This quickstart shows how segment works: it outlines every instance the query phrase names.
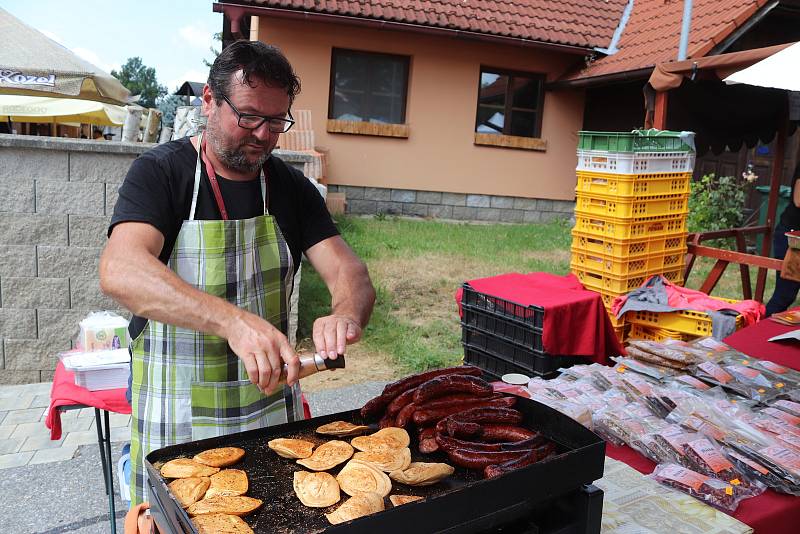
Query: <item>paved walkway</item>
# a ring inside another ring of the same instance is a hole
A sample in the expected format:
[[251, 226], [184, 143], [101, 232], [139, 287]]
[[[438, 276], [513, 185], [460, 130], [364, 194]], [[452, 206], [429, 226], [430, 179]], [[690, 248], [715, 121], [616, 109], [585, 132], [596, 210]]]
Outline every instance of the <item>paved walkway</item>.
[[[95, 413], [93, 408], [69, 411], [62, 413], [62, 438], [56, 441], [50, 440], [50, 430], [44, 425], [50, 398], [50, 383], [8, 386], [0, 386], [0, 469], [68, 460], [73, 458], [78, 448], [83, 445], [97, 444], [97, 430], [95, 424]], [[111, 429], [110, 435], [112, 442], [130, 441], [130, 415], [112, 414], [109, 418]]]

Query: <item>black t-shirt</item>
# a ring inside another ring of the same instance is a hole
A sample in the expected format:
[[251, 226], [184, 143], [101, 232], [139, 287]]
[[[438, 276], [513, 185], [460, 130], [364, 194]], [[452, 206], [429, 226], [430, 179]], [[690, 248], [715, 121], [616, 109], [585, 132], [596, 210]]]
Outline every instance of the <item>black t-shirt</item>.
[[[115, 225], [122, 222], [147, 222], [164, 234], [165, 241], [159, 259], [166, 264], [170, 256], [183, 221], [189, 218], [197, 157], [197, 153], [188, 137], [160, 145], [139, 156], [132, 164], [121, 187], [108, 232], [110, 236]], [[302, 253], [322, 240], [339, 234], [317, 189], [304, 175], [272, 155], [266, 163], [268, 206], [269, 213], [274, 216], [289, 246], [296, 270], [299, 266]], [[264, 214], [260, 178], [245, 182], [229, 180], [216, 174], [229, 219], [246, 219]], [[218, 220], [222, 218], [215, 201], [205, 168], [202, 164], [201, 178], [195, 215], [196, 220]], [[133, 316], [130, 330], [131, 336], [136, 337], [145, 326], [145, 319]]]
[[800, 179], [800, 167], [799, 165], [795, 172], [792, 187], [791, 196], [787, 205], [780, 217], [780, 224], [785, 227], [791, 230], [796, 230], [800, 229], [800, 209], [794, 203], [794, 193]]

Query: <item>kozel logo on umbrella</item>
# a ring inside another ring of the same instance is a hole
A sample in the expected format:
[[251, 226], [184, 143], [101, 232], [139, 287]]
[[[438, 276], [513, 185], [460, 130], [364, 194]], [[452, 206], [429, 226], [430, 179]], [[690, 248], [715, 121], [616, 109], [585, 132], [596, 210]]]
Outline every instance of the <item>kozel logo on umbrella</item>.
[[27, 75], [19, 71], [4, 69], [0, 69], [0, 83], [8, 83], [18, 85], [35, 85], [54, 86], [56, 77], [53, 73], [47, 76]]

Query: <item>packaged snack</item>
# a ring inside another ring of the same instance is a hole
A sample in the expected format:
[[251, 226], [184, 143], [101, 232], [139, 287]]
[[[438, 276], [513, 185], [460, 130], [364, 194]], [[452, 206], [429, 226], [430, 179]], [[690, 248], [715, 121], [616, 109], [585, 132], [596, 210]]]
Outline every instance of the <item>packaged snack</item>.
[[795, 402], [787, 400], [778, 400], [773, 403], [772, 406], [797, 417], [800, 418], [800, 403]]
[[740, 484], [747, 485], [747, 480], [723, 454], [708, 438], [703, 437], [698, 439], [690, 441], [684, 444], [684, 451], [686, 462], [693, 470], [728, 482], [735, 485]]
[[734, 512], [741, 500], [750, 496], [738, 486], [729, 483], [691, 470], [675, 464], [659, 464], [649, 477], [663, 484], [688, 494], [705, 503], [730, 513]]
[[645, 435], [663, 427], [665, 423], [660, 419], [652, 415], [647, 408], [638, 403], [630, 403], [622, 407], [609, 407], [596, 411], [592, 417], [593, 430], [607, 441], [617, 445], [631, 445]]
[[684, 465], [688, 464], [685, 458], [684, 445], [700, 437], [698, 433], [688, 430], [676, 424], [670, 424], [662, 429], [653, 433], [653, 438], [660, 448], [667, 456], [661, 459], [661, 463], [674, 463]]
[[619, 366], [648, 377], [660, 381], [677, 373], [675, 369], [666, 368], [650, 363], [631, 358], [617, 356], [612, 358]]
[[656, 357], [661, 361], [654, 362], [670, 367], [684, 368], [690, 365], [695, 364], [702, 360], [697, 356], [687, 351], [679, 350], [678, 345], [672, 346], [657, 342], [644, 340], [631, 340], [629, 343], [629, 348], [633, 348], [650, 354]]
[[675, 377], [674, 376], [673, 380], [687, 386], [700, 391], [710, 390], [711, 386], [705, 383], [690, 375], [679, 375]]

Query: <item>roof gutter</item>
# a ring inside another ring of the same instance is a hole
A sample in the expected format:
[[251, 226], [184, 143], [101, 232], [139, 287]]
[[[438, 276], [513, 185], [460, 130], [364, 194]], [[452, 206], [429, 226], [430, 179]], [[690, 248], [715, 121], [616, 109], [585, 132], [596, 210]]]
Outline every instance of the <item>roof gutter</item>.
[[764, 18], [768, 14], [779, 5], [780, 0], [773, 0], [763, 6], [758, 10], [739, 27], [735, 30], [709, 52], [705, 55], [717, 55], [723, 53], [740, 38]]
[[490, 43], [518, 46], [528, 48], [535, 48], [583, 56], [591, 52], [591, 48], [571, 45], [556, 44], [533, 40], [511, 37], [489, 35], [476, 32], [430, 27], [406, 23], [361, 18], [349, 16], [267, 7], [260, 7], [238, 4], [230, 2], [214, 2], [213, 7], [214, 12], [221, 12], [230, 18], [232, 33], [241, 37], [240, 28], [240, 21], [242, 17], [247, 15], [258, 16], [269, 16], [282, 19], [341, 24], [379, 30], [391, 30], [485, 42]]
[[683, 0], [684, 4], [683, 14], [678, 54], [677, 60], [681, 61], [686, 59], [691, 25], [693, 1], [691, 0]]
[[655, 67], [651, 66], [644, 68], [628, 71], [614, 73], [586, 78], [556, 81], [545, 85], [547, 90], [569, 89], [590, 87], [598, 85], [621, 83], [638, 80], [646, 80], [652, 72]]

